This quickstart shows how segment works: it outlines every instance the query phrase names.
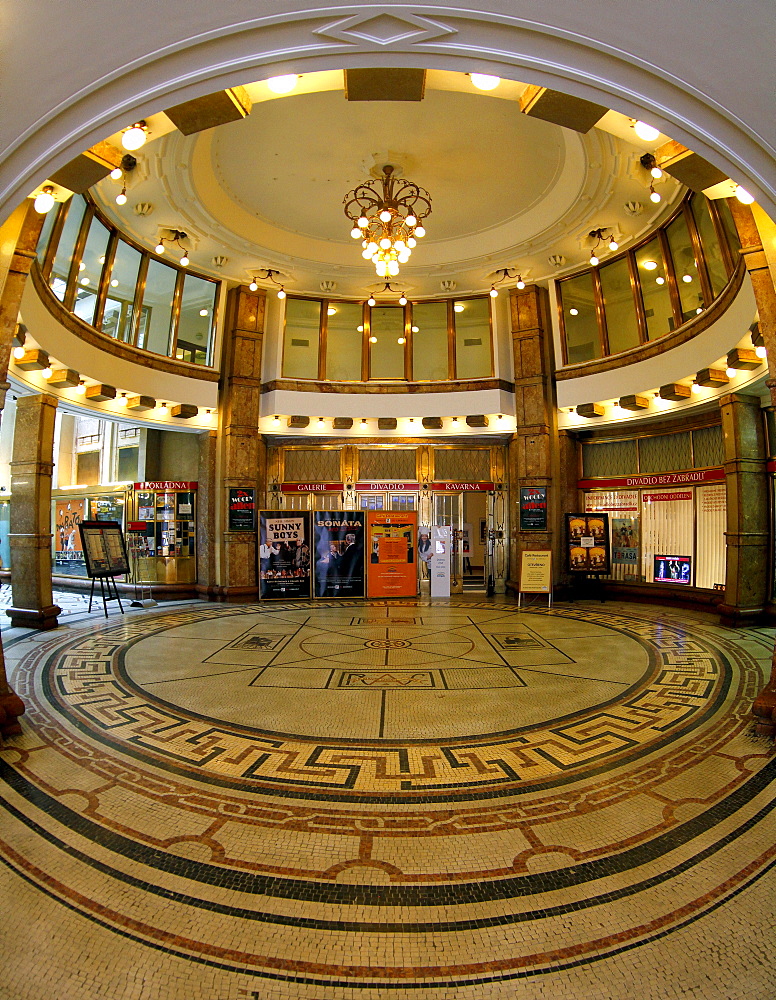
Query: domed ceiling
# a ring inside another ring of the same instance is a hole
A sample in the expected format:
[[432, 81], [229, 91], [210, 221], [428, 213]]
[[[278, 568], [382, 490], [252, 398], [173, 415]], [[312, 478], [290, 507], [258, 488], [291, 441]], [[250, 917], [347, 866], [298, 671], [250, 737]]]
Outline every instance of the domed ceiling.
[[151, 249], [166, 229], [186, 232], [192, 268], [240, 283], [266, 267], [279, 271], [287, 290], [319, 294], [323, 282], [335, 282], [336, 295], [359, 297], [383, 286], [371, 263], [362, 259], [360, 243], [350, 237], [351, 224], [343, 213], [343, 196], [358, 184], [379, 174], [384, 164], [430, 191], [433, 209], [425, 224], [427, 232], [392, 285], [416, 296], [439, 296], [444, 281], [462, 293], [488, 289], [499, 267], [517, 269], [527, 280], [540, 281], [583, 265], [589, 255], [589, 231], [603, 227], [614, 232], [622, 246], [654, 228], [681, 195], [681, 186], [666, 176], [659, 182], [663, 201], [654, 206], [648, 198], [649, 175], [638, 161], [648, 145], [613, 134], [624, 126], [605, 131], [606, 119], [585, 135], [522, 114], [517, 100], [525, 85], [504, 81], [499, 89], [486, 95], [474, 90], [466, 74], [429, 72], [422, 102], [356, 102], [345, 99], [342, 74], [313, 74], [303, 78], [306, 92], [268, 100], [265, 84], [250, 85], [253, 109], [249, 117], [186, 137], [173, 129], [163, 114], [150, 121], [151, 141], [137, 154], [138, 166], [128, 177], [128, 203], [119, 209], [114, 200], [121, 183], [106, 178], [92, 190], [100, 206], [123, 231]]

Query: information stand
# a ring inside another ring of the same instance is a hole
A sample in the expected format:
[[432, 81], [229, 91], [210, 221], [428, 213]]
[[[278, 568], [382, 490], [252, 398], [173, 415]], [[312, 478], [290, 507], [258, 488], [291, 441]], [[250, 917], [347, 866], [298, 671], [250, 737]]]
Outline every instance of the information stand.
[[527, 550], [522, 552], [518, 598], [518, 608], [521, 607], [523, 594], [546, 594], [548, 599], [548, 608], [552, 607], [553, 598], [552, 587], [552, 554], [550, 550]]
[[83, 521], [78, 525], [85, 559], [87, 574], [91, 579], [89, 610], [91, 612], [95, 586], [95, 581], [99, 580], [105, 616], [107, 618], [107, 601], [116, 600], [123, 615], [123, 609], [115, 581], [115, 576], [129, 574], [129, 562], [125, 543], [120, 524], [115, 521]]
[[130, 522], [128, 526], [127, 539], [131, 570], [131, 577], [134, 587], [134, 598], [130, 603], [130, 607], [139, 607], [148, 608], [157, 606], [157, 602], [152, 597], [152, 578], [151, 555], [148, 543], [147, 532], [147, 522]]

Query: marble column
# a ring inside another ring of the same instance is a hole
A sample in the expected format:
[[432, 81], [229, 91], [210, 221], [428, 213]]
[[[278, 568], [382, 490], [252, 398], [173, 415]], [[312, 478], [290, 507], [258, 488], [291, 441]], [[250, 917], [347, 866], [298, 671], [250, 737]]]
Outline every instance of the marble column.
[[203, 597], [212, 597], [216, 594], [217, 566], [217, 540], [215, 528], [217, 521], [217, 489], [216, 472], [217, 450], [217, 431], [210, 431], [199, 434], [197, 512], [196, 538], [197, 542], [197, 593]]
[[223, 499], [221, 516], [222, 542], [219, 595], [226, 600], [251, 600], [258, 596], [256, 553], [257, 532], [228, 531], [228, 488], [233, 487], [253, 488], [262, 496], [266, 488], [266, 448], [259, 431], [262, 353], [265, 310], [265, 291], [250, 292], [247, 286], [239, 286], [228, 293], [225, 329], [225, 346], [222, 364], [220, 410], [220, 464]]
[[52, 572], [51, 485], [53, 467], [53, 445], [57, 400], [52, 395], [21, 396], [17, 402], [11, 468], [10, 546], [12, 571], [12, 605], [6, 612], [13, 625], [43, 630], [55, 628], [61, 609], [53, 603]]
[[[35, 251], [45, 217], [35, 212], [31, 200], [24, 206], [20, 206], [10, 219], [0, 229], [2, 236], [2, 294], [0, 298], [0, 412], [3, 407], [8, 386], [7, 373], [23, 290], [35, 255]], [[0, 642], [0, 736], [6, 736], [22, 732], [17, 718], [25, 712], [25, 705], [8, 683], [2, 647]], [[4, 259], [6, 244], [13, 248], [9, 260]], [[51, 573], [50, 554], [49, 556], [49, 582]], [[50, 525], [50, 508], [48, 513]]]
[[[558, 579], [560, 570], [558, 540], [559, 535], [554, 526], [558, 516], [558, 503], [554, 486], [554, 469], [557, 464], [556, 431], [553, 373], [554, 368], [548, 292], [537, 286], [527, 286], [524, 290], [510, 289], [510, 309], [515, 381], [516, 432], [508, 447], [510, 503], [510, 547], [509, 588], [516, 589], [518, 585], [521, 553], [525, 550], [553, 550], [554, 579]], [[546, 487], [548, 503], [548, 522], [546, 531], [521, 531], [519, 520], [519, 491], [521, 486]]]
[[[772, 404], [776, 406], [776, 291], [772, 274], [768, 265], [761, 235], [751, 208], [741, 204], [735, 199], [728, 199], [741, 243], [741, 250], [751, 281], [758, 312], [759, 327], [769, 358], [769, 378], [767, 382]], [[756, 697], [753, 706], [753, 713], [756, 719], [756, 729], [760, 734], [776, 735], [776, 650], [774, 650], [769, 681]], [[764, 550], [761, 571], [765, 575], [769, 563], [768, 552]], [[766, 478], [766, 486], [762, 496], [763, 511], [767, 510], [769, 503]], [[770, 580], [765, 580], [765, 602], [772, 598]], [[773, 546], [773, 541], [769, 540], [768, 545]]]

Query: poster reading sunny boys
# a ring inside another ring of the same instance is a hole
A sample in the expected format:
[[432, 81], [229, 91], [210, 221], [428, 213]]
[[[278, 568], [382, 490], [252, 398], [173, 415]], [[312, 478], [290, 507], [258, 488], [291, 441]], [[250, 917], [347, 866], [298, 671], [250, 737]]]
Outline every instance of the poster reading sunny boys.
[[391, 512], [369, 511], [367, 525], [368, 547], [367, 568], [367, 589], [369, 597], [415, 597], [417, 592], [417, 574], [415, 540], [417, 536], [417, 514], [413, 512]]
[[310, 516], [308, 512], [290, 511], [261, 511], [260, 515], [259, 564], [260, 595], [262, 599], [309, 598], [311, 590], [310, 569]]

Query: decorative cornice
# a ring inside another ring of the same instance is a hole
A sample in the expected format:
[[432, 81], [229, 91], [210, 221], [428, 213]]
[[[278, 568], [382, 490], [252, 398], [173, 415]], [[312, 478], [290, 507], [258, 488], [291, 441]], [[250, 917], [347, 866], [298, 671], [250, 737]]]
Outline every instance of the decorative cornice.
[[277, 379], [262, 384], [262, 392], [285, 391], [350, 394], [417, 394], [447, 392], [469, 392], [495, 389], [514, 393], [514, 384], [503, 379], [489, 378], [485, 379], [449, 382], [364, 382], [350, 383], [308, 380]]

